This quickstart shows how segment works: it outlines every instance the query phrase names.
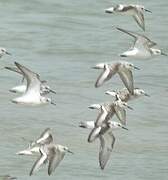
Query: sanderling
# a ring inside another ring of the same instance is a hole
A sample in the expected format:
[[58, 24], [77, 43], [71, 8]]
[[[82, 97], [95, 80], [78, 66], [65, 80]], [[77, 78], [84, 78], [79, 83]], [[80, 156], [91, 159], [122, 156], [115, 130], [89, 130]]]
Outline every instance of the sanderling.
[[152, 56], [161, 55], [167, 56], [167, 54], [162, 51], [163, 50], [152, 48], [157, 45], [156, 43], [152, 41], [147, 37], [145, 35], [141, 35], [141, 34], [130, 31], [117, 27], [116, 28], [116, 29], [127, 34], [131, 36], [135, 39], [134, 41], [134, 45], [128, 50], [120, 55], [122, 57], [132, 57], [136, 58], [143, 59], [151, 58]]
[[49, 98], [43, 96], [42, 97], [40, 93], [41, 81], [39, 79], [39, 75], [33, 72], [24, 66], [20, 65], [19, 63], [15, 62], [15, 64], [17, 67], [22, 73], [26, 79], [27, 81], [27, 87], [26, 91], [23, 95], [12, 100], [13, 103], [21, 104], [32, 105], [38, 105], [51, 103], [51, 104], [55, 105], [55, 103]]
[[103, 85], [104, 83], [105, 82], [112, 78], [116, 73], [118, 73], [122, 81], [130, 93], [133, 94], [134, 92], [134, 84], [133, 80], [132, 69], [139, 69], [131, 63], [125, 62], [118, 62], [110, 64], [104, 63], [100, 63], [93, 67], [95, 69], [103, 69], [103, 71], [99, 76], [95, 84], [95, 87], [99, 87]]
[[[5, 67], [5, 69], [7, 69], [11, 71], [15, 72], [23, 76], [22, 80], [22, 84], [14, 87], [9, 90], [11, 92], [16, 93], [20, 93], [22, 94], [26, 92], [27, 86], [26, 84], [23, 84], [25, 77], [24, 79], [24, 74], [16, 67]], [[51, 92], [52, 93], [56, 94], [56, 92], [47, 85], [46, 86], [47, 81], [44, 80], [40, 80], [40, 76], [38, 73], [37, 77], [38, 76], [40, 81], [41, 81], [40, 92], [41, 95], [45, 95]]]
[[142, 89], [138, 88], [134, 88], [134, 92], [133, 95], [129, 93], [129, 91], [125, 88], [124, 88], [120, 90], [116, 90], [106, 91], [105, 94], [110, 95], [114, 97], [116, 97], [117, 93], [119, 96], [119, 97], [121, 100], [126, 102], [140, 97], [143, 96], [151, 97], [149, 96], [151, 95], [149, 95]]
[[48, 128], [41, 134], [40, 138], [39, 138], [33, 143], [37, 144], [41, 145], [40, 146], [39, 150], [41, 155], [40, 156], [36, 161], [33, 166], [30, 172], [30, 177], [35, 172], [39, 170], [42, 165], [48, 162], [48, 175], [52, 175], [51, 174], [56, 168], [62, 160], [63, 159], [66, 152], [68, 152], [74, 154], [68, 148], [68, 147], [57, 144], [54, 144], [52, 136], [50, 130], [50, 128]]
[[[99, 164], [102, 170], [103, 169], [104, 169], [106, 164], [108, 161], [111, 153], [114, 146], [115, 138], [112, 132], [114, 130], [118, 128], [122, 128], [128, 130], [127, 128], [120, 123], [113, 121], [106, 121], [108, 122], [103, 122], [103, 124], [99, 127], [93, 127], [96, 128], [94, 136], [95, 136], [95, 140], [97, 138], [99, 138], [100, 142], [99, 157]], [[94, 123], [94, 121], [87, 121], [85, 122], [81, 122], [79, 126], [83, 128], [92, 129], [92, 127]], [[93, 141], [89, 141], [87, 142], [91, 142]]]
[[104, 11], [107, 13], [111, 13], [125, 15], [132, 16], [140, 27], [145, 31], [145, 27], [144, 16], [143, 11], [150, 12], [151, 14], [151, 11], [147, 9], [145, 9], [145, 7], [141, 5], [129, 5], [119, 4], [115, 6], [107, 9]]

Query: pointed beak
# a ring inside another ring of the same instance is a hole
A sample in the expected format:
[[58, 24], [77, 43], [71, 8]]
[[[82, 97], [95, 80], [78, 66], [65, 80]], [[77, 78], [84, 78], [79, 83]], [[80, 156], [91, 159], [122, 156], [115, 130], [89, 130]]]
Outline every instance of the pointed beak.
[[94, 69], [100, 69], [100, 68], [96, 66], [94, 66], [90, 68]]
[[55, 103], [51, 101], [51, 104], [55, 106], [56, 106], [56, 103]]
[[163, 52], [161, 52], [161, 55], [168, 56], [168, 54], [167, 54]]
[[56, 91], [55, 91], [51, 89], [49, 91], [52, 93], [56, 94]]
[[7, 52], [5, 53], [8, 55], [13, 55], [11, 53]]
[[143, 9], [147, 12], [151, 13], [153, 12], [147, 9]]
[[127, 128], [123, 126], [122, 125], [122, 129], [128, 130], [128, 128]]
[[74, 154], [72, 151], [68, 150], [66, 151], [69, 153]]
[[146, 93], [144, 93], [144, 96], [150, 97], [150, 95]]
[[141, 69], [136, 66], [134, 66], [134, 69], [139, 70]]

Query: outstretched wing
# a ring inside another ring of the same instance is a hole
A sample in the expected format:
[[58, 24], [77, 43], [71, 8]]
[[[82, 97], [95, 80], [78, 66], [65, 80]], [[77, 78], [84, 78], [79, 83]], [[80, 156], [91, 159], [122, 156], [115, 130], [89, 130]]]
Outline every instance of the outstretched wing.
[[118, 71], [118, 73], [122, 81], [130, 93], [130, 94], [134, 94], [134, 85], [132, 71], [128, 69], [124, 68], [121, 69], [123, 70]]
[[45, 162], [46, 160], [47, 162], [47, 154], [41, 151], [44, 151], [43, 148], [40, 148], [40, 151], [41, 155], [34, 164], [30, 172], [30, 177], [34, 172], [38, 171]]
[[48, 171], [48, 175], [52, 175], [51, 174], [56, 168], [60, 163], [64, 157], [65, 153], [64, 151], [61, 151], [57, 148], [53, 147], [49, 149], [49, 158], [48, 156], [49, 160]]
[[102, 86], [104, 83], [105, 82], [109, 80], [112, 76], [116, 74], [116, 72], [114, 68], [108, 66], [108, 68], [104, 68], [103, 72], [100, 74], [96, 81], [95, 86], [96, 88]]
[[46, 128], [42, 133], [39, 138], [35, 141], [35, 143], [40, 144], [48, 144], [52, 142], [53, 140], [53, 139], [52, 135], [50, 131], [51, 129], [50, 128]]
[[115, 138], [111, 130], [108, 131], [102, 135], [100, 135], [99, 140], [100, 138], [100, 143], [99, 158], [99, 163], [102, 170], [104, 169], [109, 159], [114, 145], [115, 139]]
[[145, 25], [143, 11], [141, 9], [137, 8], [133, 9], [135, 10], [135, 15], [133, 17], [139, 26], [145, 31]]
[[104, 122], [106, 118], [108, 114], [108, 113], [104, 106], [102, 104], [100, 110], [101, 108], [101, 110], [96, 120], [95, 125], [96, 126], [101, 126], [103, 122], [103, 120]]
[[139, 49], [139, 45], [141, 49], [143, 47], [141, 46], [146, 46], [146, 45], [150, 48], [158, 44], [152, 41], [147, 37], [144, 35], [134, 32], [127, 30], [117, 27], [116, 28], [116, 29], [129, 35], [133, 37], [134, 38], [134, 42], [133, 47], [138, 47]]
[[115, 107], [114, 105], [116, 115], [117, 117], [123, 125], [126, 125], [126, 110], [124, 108], [117, 105]]
[[38, 94], [40, 97], [40, 92], [41, 82], [39, 78], [39, 75], [33, 72], [24, 66], [23, 66], [20, 64], [16, 62], [15, 63], [15, 64], [17, 67], [23, 74], [27, 81], [27, 88], [26, 92]]
[[101, 127], [99, 126], [94, 128], [93, 128], [90, 133], [88, 137], [88, 142], [93, 142], [98, 136], [99, 138], [99, 134], [101, 130]]

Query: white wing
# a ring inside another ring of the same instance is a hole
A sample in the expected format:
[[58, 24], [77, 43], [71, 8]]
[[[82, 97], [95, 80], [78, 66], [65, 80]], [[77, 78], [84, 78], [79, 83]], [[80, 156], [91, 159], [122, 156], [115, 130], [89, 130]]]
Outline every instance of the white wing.
[[135, 8], [135, 15], [133, 17], [139, 26], [145, 31], [145, 25], [143, 11], [141, 9], [137, 8]]
[[123, 68], [119, 71], [118, 72], [118, 73], [122, 81], [128, 90], [131, 94], [134, 94], [134, 87], [133, 78], [132, 71], [128, 69], [124, 68]]
[[47, 161], [47, 155], [44, 151], [43, 147], [39, 149], [41, 150], [40, 151], [41, 155], [34, 164], [30, 172], [30, 176], [35, 172], [39, 170], [43, 164]]
[[117, 117], [123, 125], [126, 125], [126, 110], [124, 108], [117, 105], [115, 107], [114, 105], [116, 115]]
[[103, 72], [101, 73], [97, 79], [96, 84], [95, 82], [95, 87], [99, 87], [103, 85], [104, 83], [105, 82], [109, 80], [112, 76], [116, 74], [116, 72], [114, 68], [113, 69], [108, 67], [109, 68], [104, 68]]
[[109, 131], [108, 131], [102, 135], [100, 135], [99, 140], [100, 138], [100, 143], [99, 158], [99, 162], [101, 169], [104, 169], [109, 159], [114, 145], [115, 139], [114, 135], [113, 135], [111, 130]]
[[17, 73], [23, 75], [23, 74], [18, 68], [14, 67], [6, 67], [4, 68]]
[[24, 66], [20, 65], [19, 63], [15, 62], [15, 64], [23, 74], [27, 81], [27, 88], [26, 93], [39, 95], [40, 97], [40, 93], [41, 81], [39, 79], [39, 75], [33, 72]]
[[103, 120], [104, 122], [106, 118], [108, 114], [108, 113], [104, 106], [102, 104], [101, 106], [101, 110], [96, 120], [95, 125], [97, 126], [101, 126], [103, 122]]
[[49, 158], [48, 156], [49, 160], [48, 173], [48, 175], [52, 175], [51, 174], [56, 168], [60, 163], [64, 157], [65, 153], [64, 151], [61, 151], [57, 148], [53, 147], [49, 149]]
[[101, 130], [101, 129], [100, 125], [99, 127], [96, 127], [92, 129], [88, 137], [88, 142], [93, 142], [98, 136], [99, 138], [99, 134]]
[[116, 29], [129, 35], [133, 37], [134, 39], [134, 45], [131, 47], [141, 48], [145, 48], [142, 46], [146, 45], [150, 48], [158, 44], [152, 41], [147, 37], [141, 34], [137, 33], [127, 30], [117, 27], [116, 28]]
[[35, 143], [40, 144], [48, 144], [52, 142], [53, 142], [53, 138], [51, 132], [50, 131], [51, 129], [50, 128], [46, 128], [44, 131], [44, 133], [43, 131], [39, 138], [35, 141]]

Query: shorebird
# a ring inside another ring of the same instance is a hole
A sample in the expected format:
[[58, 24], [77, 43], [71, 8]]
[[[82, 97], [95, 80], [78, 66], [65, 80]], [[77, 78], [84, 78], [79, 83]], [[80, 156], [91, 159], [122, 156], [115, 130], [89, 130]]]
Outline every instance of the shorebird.
[[116, 73], [118, 73], [122, 81], [130, 93], [133, 94], [134, 92], [134, 84], [133, 80], [132, 69], [138, 69], [139, 71], [139, 68], [135, 66], [131, 63], [125, 62], [118, 62], [110, 64], [104, 63], [100, 63], [93, 67], [95, 69], [103, 69], [103, 71], [99, 76], [95, 84], [95, 86], [96, 88], [101, 86], [107, 81], [113, 77]]
[[133, 108], [129, 106], [128, 105], [128, 104], [120, 99], [118, 94], [116, 94], [116, 100], [114, 102], [110, 103], [98, 104], [94, 104], [90, 106], [89, 107], [89, 108], [94, 109], [99, 109], [99, 113], [97, 118], [94, 124], [94, 129], [93, 127], [88, 137], [88, 142], [92, 142], [97, 138], [97, 134], [99, 134], [101, 130], [105, 123], [106, 126], [107, 124], [113, 116], [115, 113], [117, 117], [120, 120], [121, 124], [125, 126], [126, 124], [126, 111], [125, 109], [126, 107], [132, 110], [133, 110]]
[[134, 92], [133, 95], [129, 93], [129, 91], [125, 88], [123, 88], [123, 89], [115, 91], [115, 90], [110, 91], [106, 91], [105, 94], [110, 95], [114, 97], [116, 97], [117, 93], [119, 97], [122, 101], [128, 102], [127, 101], [133, 100], [142, 96], [145, 96], [150, 97], [150, 95], [149, 95], [142, 89], [138, 88], [134, 88]]
[[[86, 129], [93, 129], [95, 126], [95, 122], [93, 121], [82, 121], [79, 123], [79, 127]], [[125, 126], [118, 122], [112, 121], [109, 120], [108, 122], [110, 126], [111, 125], [110, 127], [112, 127], [112, 129], [116, 129], [116, 128], [120, 127], [124, 129], [127, 129]]]
[[34, 105], [38, 105], [51, 103], [51, 104], [55, 105], [55, 103], [49, 98], [42, 96], [41, 97], [40, 90], [41, 86], [41, 82], [39, 78], [39, 75], [33, 72], [24, 66], [16, 62], [15, 63], [15, 64], [17, 67], [22, 73], [27, 82], [27, 87], [26, 91], [23, 95], [12, 100], [12, 102], [17, 104]]
[[132, 47], [128, 50], [120, 55], [122, 57], [133, 57], [141, 59], [145, 59], [150, 58], [157, 55], [162, 55], [167, 56], [167, 54], [162, 51], [162, 50], [154, 48], [152, 48], [158, 44], [152, 41], [147, 37], [144, 35], [130, 31], [117, 27], [116, 28], [116, 29], [129, 35], [134, 38], [134, 43]]
[[8, 54], [6, 55], [11, 55], [11, 53], [10, 53], [4, 48], [0, 47], [0, 59], [3, 55]]
[[74, 154], [68, 148], [68, 147], [57, 144], [54, 144], [52, 135], [51, 134], [51, 130], [52, 129], [48, 128], [44, 130], [44, 131], [40, 136], [33, 144], [39, 144], [40, 146], [39, 150], [40, 152], [40, 156], [36, 161], [33, 166], [30, 172], [30, 176], [40, 169], [42, 165], [48, 162], [48, 175], [51, 175], [52, 173], [56, 168], [62, 160], [64, 157], [66, 152], [68, 152]]
[[[99, 164], [101, 169], [103, 170], [105, 167], [108, 161], [111, 154], [112, 150], [114, 146], [115, 138], [112, 132], [115, 129], [120, 128], [128, 130], [127, 128], [120, 123], [113, 121], [106, 121], [108, 122], [103, 122], [102, 126], [97, 128], [96, 132], [95, 133], [95, 137], [98, 138], [99, 138], [100, 142], [99, 159]], [[92, 129], [94, 127], [95, 129], [95, 126], [94, 121], [87, 121], [85, 122], [81, 122], [79, 126], [83, 128]], [[91, 142], [93, 141], [89, 141], [89, 139], [88, 138], [88, 142]]]
[[[20, 93], [22, 94], [26, 92], [27, 86], [26, 84], [23, 84], [24, 79], [24, 74], [16, 67], [5, 67], [5, 69], [7, 69], [11, 71], [15, 72], [23, 76], [22, 83], [22, 84], [14, 87], [9, 90], [11, 92], [16, 93]], [[47, 81], [43, 80], [40, 80], [40, 76], [38, 73], [37, 76], [38, 76], [40, 81], [41, 81], [40, 93], [41, 95], [45, 95], [51, 92], [52, 93], [56, 94], [57, 93], [53, 90], [47, 85], [46, 86]]]
[[144, 11], [152, 13], [151, 12], [151, 11], [147, 9], [145, 9], [145, 7], [141, 5], [135, 5], [131, 4], [129, 5], [119, 4], [113, 7], [111, 7], [105, 10], [106, 13], [112, 13], [116, 14], [125, 15], [132, 16], [139, 26], [145, 31], [145, 26], [144, 15], [143, 13]]
[[128, 130], [128, 129], [119, 123], [117, 122], [106, 122], [102, 127], [98, 135], [96, 136], [98, 136], [100, 141], [99, 158], [99, 164], [101, 169], [103, 170], [105, 167], [109, 159], [114, 146], [115, 141], [115, 137], [112, 132], [114, 130], [112, 129], [121, 128]]
[[[46, 128], [41, 134], [39, 138], [38, 138], [34, 141], [29, 141], [29, 143], [28, 148], [27, 148], [24, 150], [22, 150], [16, 153], [16, 154], [21, 155], [33, 155], [35, 153], [40, 153], [40, 146], [51, 143], [52, 141], [53, 143], [53, 138], [51, 133], [51, 129], [50, 128]], [[24, 138], [23, 138], [24, 140], [26, 139]]]
[[[104, 121], [105, 122], [106, 122], [110, 120], [114, 115], [114, 113], [123, 125], [126, 125], [126, 112], [125, 108], [128, 108], [132, 110], [133, 108], [129, 106], [128, 105], [126, 102], [119, 100], [121, 99], [117, 99], [113, 102], [109, 103], [108, 102], [101, 104], [94, 104], [88, 107], [91, 109], [99, 109], [99, 113], [97, 118], [95, 122], [95, 126], [98, 127], [100, 127]], [[94, 129], [93, 127], [93, 132], [90, 134], [94, 133]], [[90, 137], [92, 137], [91, 135]], [[94, 141], [94, 138], [93, 139]]]
[[34, 164], [30, 172], [30, 176], [40, 169], [41, 166], [46, 163], [49, 162], [48, 169], [48, 175], [51, 175], [52, 173], [56, 168], [64, 157], [66, 152], [72, 153], [73, 154], [73, 152], [72, 152], [66, 147], [61, 145], [50, 143], [51, 144], [41, 146], [40, 151], [41, 156], [40, 156]]

